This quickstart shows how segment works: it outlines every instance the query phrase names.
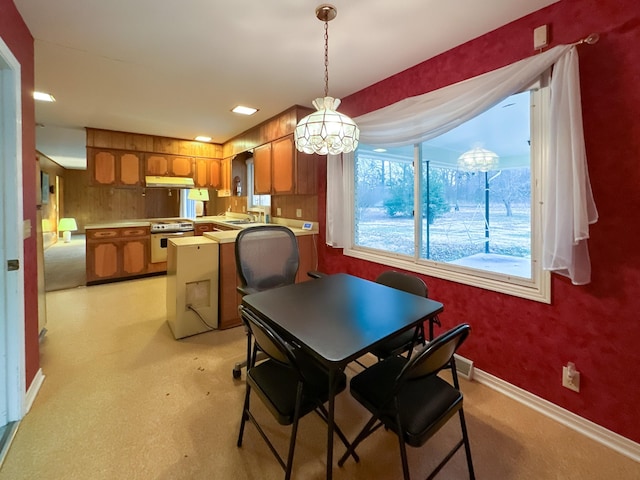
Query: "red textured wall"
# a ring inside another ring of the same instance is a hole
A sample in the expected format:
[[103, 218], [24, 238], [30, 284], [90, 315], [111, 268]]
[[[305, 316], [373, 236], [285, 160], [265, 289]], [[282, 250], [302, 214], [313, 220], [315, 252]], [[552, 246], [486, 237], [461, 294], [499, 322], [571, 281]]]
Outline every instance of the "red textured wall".
[[[538, 25], [549, 24], [551, 33], [551, 46], [576, 41], [595, 31], [602, 36], [597, 44], [579, 46], [584, 127], [590, 177], [600, 219], [591, 229], [590, 249], [592, 264], [592, 283], [583, 287], [574, 286], [565, 278], [554, 275], [552, 281], [552, 304], [548, 305], [425, 276], [432, 296], [445, 304], [445, 311], [441, 318], [447, 327], [465, 321], [472, 325], [473, 333], [460, 353], [474, 360], [477, 367], [632, 440], [640, 442], [639, 414], [640, 385], [636, 371], [640, 362], [640, 248], [637, 243], [640, 236], [640, 75], [640, 11], [637, 0], [563, 0], [343, 99], [341, 110], [348, 115], [357, 116], [393, 103], [408, 96], [417, 95], [494, 69], [532, 55], [532, 31]], [[388, 267], [343, 256], [341, 251], [320, 245], [320, 269], [329, 272], [343, 271], [371, 279]], [[561, 370], [568, 361], [574, 361], [581, 374], [581, 392], [576, 393], [561, 387]], [[324, 198], [320, 198], [320, 218], [324, 218]]]
[[34, 85], [34, 54], [33, 39], [28, 29], [11, 0], [0, 0], [0, 36], [21, 65], [22, 87], [22, 120], [23, 184], [23, 218], [31, 221], [33, 235], [24, 241], [24, 259], [23, 266], [25, 282], [24, 288], [25, 292], [26, 383], [28, 389], [39, 367], [38, 326], [37, 271], [36, 240], [36, 189], [35, 124], [35, 109], [33, 97]]

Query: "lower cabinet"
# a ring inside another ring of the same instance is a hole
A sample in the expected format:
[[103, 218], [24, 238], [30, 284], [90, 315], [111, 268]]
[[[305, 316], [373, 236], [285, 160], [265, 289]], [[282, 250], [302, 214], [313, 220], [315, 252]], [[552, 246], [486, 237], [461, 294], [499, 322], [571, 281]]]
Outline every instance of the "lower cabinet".
[[194, 226], [194, 235], [197, 236], [201, 236], [206, 232], [210, 232], [214, 230], [213, 223], [195, 223]]
[[235, 259], [235, 242], [221, 243], [219, 250], [219, 297], [218, 328], [223, 329], [238, 326], [242, 324], [238, 311], [238, 307], [241, 302], [241, 296], [237, 291], [237, 285], [239, 285], [239, 281]]
[[313, 279], [308, 276], [307, 272], [317, 270], [317, 252], [316, 243], [317, 235], [301, 235], [296, 237], [298, 242], [299, 256], [299, 267], [296, 279], [296, 283], [304, 282]]
[[86, 245], [86, 270], [87, 284], [92, 284], [137, 276], [146, 274], [150, 258], [150, 236], [149, 227], [128, 227], [126, 228], [92, 229], [86, 231], [87, 240]]

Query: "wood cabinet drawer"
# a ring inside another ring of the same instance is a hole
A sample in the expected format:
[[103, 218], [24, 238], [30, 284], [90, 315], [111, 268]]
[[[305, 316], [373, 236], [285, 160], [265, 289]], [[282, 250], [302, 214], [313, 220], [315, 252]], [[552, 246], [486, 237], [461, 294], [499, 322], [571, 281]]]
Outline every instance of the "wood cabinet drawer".
[[120, 229], [120, 237], [136, 237], [150, 235], [150, 227], [136, 227], [134, 228], [126, 228]]
[[119, 229], [115, 228], [111, 229], [87, 230], [86, 234], [88, 240], [103, 240], [114, 239], [119, 236]]

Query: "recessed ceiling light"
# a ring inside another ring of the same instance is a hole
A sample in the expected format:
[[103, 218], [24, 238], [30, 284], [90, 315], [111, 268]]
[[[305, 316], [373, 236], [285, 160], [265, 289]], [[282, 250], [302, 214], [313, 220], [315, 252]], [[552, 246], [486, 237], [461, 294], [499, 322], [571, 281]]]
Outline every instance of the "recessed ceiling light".
[[387, 151], [385, 148], [375, 148], [373, 151], [377, 153], [383, 153]]
[[55, 102], [55, 98], [50, 94], [36, 91], [33, 95], [34, 99], [36, 100], [50, 102]]
[[196, 141], [205, 142], [209, 142], [213, 139], [211, 137], [207, 136], [198, 136], [194, 138]]
[[259, 110], [254, 108], [238, 105], [240, 106], [233, 107], [232, 112], [245, 115], [252, 115], [258, 111]]

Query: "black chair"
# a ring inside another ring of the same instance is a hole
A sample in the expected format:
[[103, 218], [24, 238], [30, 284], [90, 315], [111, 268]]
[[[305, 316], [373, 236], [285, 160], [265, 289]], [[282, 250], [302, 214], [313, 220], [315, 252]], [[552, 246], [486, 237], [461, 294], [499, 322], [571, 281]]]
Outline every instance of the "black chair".
[[[247, 369], [245, 398], [237, 446], [241, 447], [246, 420], [250, 420], [255, 426], [284, 470], [286, 480], [291, 477], [296, 438], [299, 420], [306, 415], [314, 411], [327, 423], [329, 415], [324, 405], [329, 399], [329, 374], [323, 367], [299, 348], [293, 348], [273, 329], [242, 305], [240, 309], [242, 318], [255, 339]], [[258, 395], [280, 425], [292, 425], [292, 429], [286, 463], [282, 458], [250, 410], [250, 400], [252, 390]], [[336, 393], [342, 392], [346, 387], [346, 376], [342, 372], [336, 379]], [[335, 431], [345, 446], [349, 446], [347, 439], [336, 424]], [[266, 360], [256, 364], [258, 349], [267, 356]], [[355, 452], [354, 459], [359, 460]]]
[[[455, 445], [427, 478], [432, 480], [460, 447], [464, 444], [470, 479], [475, 480], [469, 442], [463, 410], [463, 397], [460, 391], [454, 358], [454, 354], [470, 333], [469, 324], [461, 324], [431, 341], [409, 359], [402, 356], [394, 356], [377, 363], [352, 378], [350, 386], [352, 396], [373, 414], [371, 418], [339, 461], [340, 467], [362, 441], [382, 426], [396, 434], [399, 440], [404, 479], [410, 479], [406, 449], [406, 444], [416, 448], [421, 446], [458, 412], [463, 438]], [[447, 366], [451, 368], [453, 385], [436, 375]]]
[[[380, 360], [396, 355], [406, 353], [410, 355], [414, 347], [419, 344], [424, 345], [425, 341], [424, 325], [420, 324], [416, 329], [406, 331], [394, 337], [373, 349], [371, 352]], [[378, 276], [375, 281], [381, 284], [423, 297], [428, 297], [428, 288], [424, 281], [419, 277], [394, 271], [385, 271]], [[434, 324], [441, 325], [437, 316], [429, 321], [429, 340], [433, 339], [434, 334], [432, 329]]]
[[[245, 228], [239, 232], [235, 244], [235, 255], [237, 270], [240, 280], [240, 285], [236, 288], [241, 295], [253, 293], [295, 283], [297, 273], [299, 266], [299, 253], [297, 241], [294, 234], [289, 228], [279, 225], [268, 225]], [[246, 361], [235, 364], [233, 371], [233, 378], [240, 378], [242, 368], [246, 366]], [[251, 347], [251, 336], [247, 334], [247, 358], [249, 358]]]

